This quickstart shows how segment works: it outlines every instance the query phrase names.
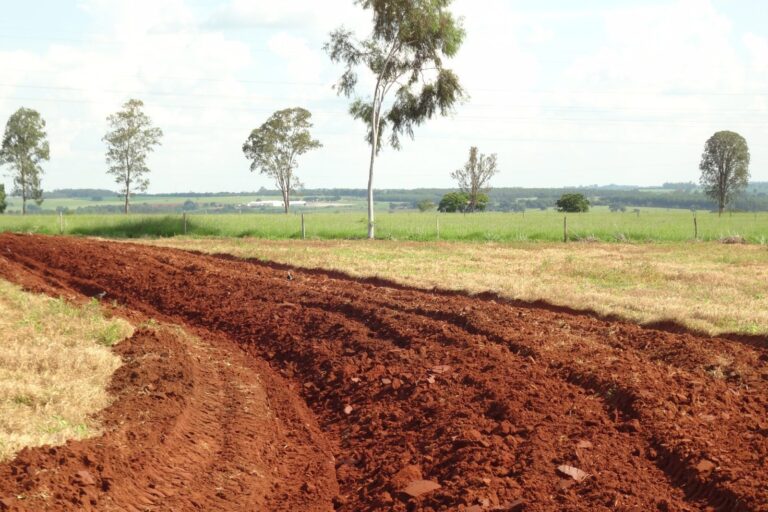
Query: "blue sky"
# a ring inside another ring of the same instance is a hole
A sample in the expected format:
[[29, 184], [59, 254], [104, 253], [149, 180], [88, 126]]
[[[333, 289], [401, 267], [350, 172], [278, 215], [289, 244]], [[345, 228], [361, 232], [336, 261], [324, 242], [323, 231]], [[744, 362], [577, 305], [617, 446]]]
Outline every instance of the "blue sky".
[[[472, 97], [449, 118], [434, 120], [417, 130], [415, 140], [406, 142], [401, 151], [385, 150], [377, 163], [376, 188], [452, 186], [449, 172], [463, 163], [472, 144], [485, 153], [498, 153], [501, 173], [493, 182], [498, 186], [552, 186], [618, 183], [648, 185], [697, 179], [700, 154], [705, 140], [717, 130], [728, 129], [744, 134], [752, 150], [752, 179], [768, 182], [768, 10], [758, 0], [566, 1], [455, 0], [454, 11], [465, 19], [467, 42], [452, 64]], [[350, 0], [311, 1], [213, 0], [32, 0], [5, 5], [0, 25], [0, 123], [21, 106], [39, 109], [48, 123], [52, 157], [43, 180], [46, 189], [77, 187], [114, 188], [105, 171], [103, 137], [107, 116], [131, 96], [145, 100], [147, 111], [165, 133], [164, 143], [150, 159], [152, 192], [250, 190], [272, 185], [266, 178], [250, 173], [240, 148], [251, 129], [261, 124], [274, 110], [300, 105], [314, 112], [315, 134], [325, 146], [301, 160], [299, 174], [308, 187], [365, 187], [368, 155], [363, 126], [348, 118], [346, 99], [336, 97], [331, 88], [340, 71], [320, 50], [329, 32], [342, 23], [364, 36], [369, 24], [369, 16]]]

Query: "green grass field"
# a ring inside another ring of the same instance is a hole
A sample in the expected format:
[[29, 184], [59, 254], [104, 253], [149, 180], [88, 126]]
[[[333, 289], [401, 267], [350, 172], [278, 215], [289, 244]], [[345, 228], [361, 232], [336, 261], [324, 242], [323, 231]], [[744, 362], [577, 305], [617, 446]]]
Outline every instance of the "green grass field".
[[[521, 213], [480, 213], [467, 215], [407, 212], [379, 213], [377, 217], [377, 237], [382, 239], [426, 241], [439, 239], [443, 240], [508, 242], [519, 241], [562, 241], [564, 214], [550, 210]], [[646, 208], [637, 215], [633, 212], [611, 213], [606, 208], [567, 216], [569, 240], [597, 240], [611, 242], [667, 242], [694, 240], [693, 214], [689, 211]], [[187, 235], [194, 237], [216, 236], [285, 239], [301, 237], [301, 217], [297, 214], [230, 214], [210, 215], [188, 214]], [[64, 234], [121, 238], [168, 237], [184, 234], [184, 224], [180, 215], [64, 215]], [[739, 236], [751, 243], [768, 244], [768, 213], [728, 213], [719, 218], [717, 214], [698, 212], [698, 239], [709, 241]], [[339, 213], [310, 213], [305, 215], [307, 239], [364, 239], [366, 232], [366, 218], [363, 212], [343, 212]], [[59, 217], [54, 215], [2, 215], [0, 219], [0, 231], [25, 232], [59, 234]]]

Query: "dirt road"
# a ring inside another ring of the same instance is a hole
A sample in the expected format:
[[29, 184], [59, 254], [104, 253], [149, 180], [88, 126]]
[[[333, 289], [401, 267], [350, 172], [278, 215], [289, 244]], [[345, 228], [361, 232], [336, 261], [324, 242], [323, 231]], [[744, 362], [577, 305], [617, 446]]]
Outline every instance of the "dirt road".
[[122, 428], [108, 421], [125, 413], [127, 403], [143, 398], [118, 374], [112, 387], [120, 398], [105, 414], [106, 436], [51, 450], [27, 450], [14, 462], [0, 467], [0, 496], [10, 508], [25, 506], [13, 496], [45, 493], [63, 503], [75, 489], [83, 490], [76, 473], [86, 469], [96, 483], [92, 507], [102, 510], [548, 510], [768, 510], [768, 349], [763, 345], [663, 331], [542, 308], [523, 307], [500, 300], [418, 290], [348, 279], [337, 275], [159, 248], [70, 238], [0, 235], [0, 276], [33, 289], [76, 297], [99, 297], [137, 315], [179, 325], [199, 335], [200, 342], [142, 331], [121, 352], [152, 338], [148, 350], [185, 358], [183, 363], [159, 360], [155, 387], [167, 386], [169, 368], [182, 367], [188, 383], [162, 399], [180, 410], [163, 406], [154, 425], [134, 448], [124, 437], [147, 426], [142, 421]]

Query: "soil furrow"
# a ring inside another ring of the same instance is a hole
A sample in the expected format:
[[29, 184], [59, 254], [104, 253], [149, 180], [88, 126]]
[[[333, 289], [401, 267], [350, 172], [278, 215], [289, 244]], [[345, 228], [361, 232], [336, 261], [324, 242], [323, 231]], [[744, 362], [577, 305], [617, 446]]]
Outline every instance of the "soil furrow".
[[[498, 315], [491, 321], [460, 313], [451, 313], [451, 304], [442, 304], [440, 308], [428, 311], [418, 308], [423, 315], [454, 323], [511, 348], [518, 353], [526, 353], [547, 364], [568, 380], [607, 398], [606, 404], [650, 428], [649, 444], [663, 454], [660, 466], [666, 467], [665, 461], [675, 459], [687, 468], [686, 478], [680, 480], [686, 489], [705, 489], [702, 495], [718, 501], [724, 496], [734, 503], [739, 502], [738, 493], [726, 487], [738, 487], [749, 480], [744, 475], [753, 475], [756, 470], [762, 473], [767, 469], [761, 462], [766, 444], [759, 421], [768, 409], [765, 379], [759, 379], [760, 357], [735, 359], [743, 364], [744, 359], [754, 365], [739, 383], [705, 374], [701, 365], [684, 371], [677, 365], [672, 369], [654, 357], [650, 364], [630, 348], [568, 333], [554, 345], [546, 339], [546, 334], [508, 336], [508, 316]], [[718, 473], [695, 471], [702, 460], [719, 462]], [[607, 361], [601, 377], [595, 373], [594, 360]], [[677, 390], [666, 395], [658, 392], [659, 388]], [[692, 427], [699, 427], [698, 436], [691, 436]], [[755, 356], [755, 350], [746, 349], [750, 356]], [[711, 428], [714, 422], [725, 428]], [[741, 458], [731, 457], [735, 450]], [[732, 395], [743, 399], [728, 400]], [[734, 351], [743, 352], [744, 348], [739, 347]], [[688, 429], [682, 429], [680, 423], [687, 425]]]
[[[38, 511], [43, 510], [150, 510], [167, 511], [190, 510], [332, 510], [332, 498], [338, 493], [330, 450], [316, 430], [308, 436], [278, 435], [307, 429], [305, 414], [301, 423], [275, 425], [277, 418], [266, 403], [269, 394], [274, 405], [285, 401], [260, 385], [256, 368], [242, 366], [242, 354], [203, 343], [174, 329], [164, 328], [142, 329], [115, 348], [125, 360], [110, 386], [117, 400], [101, 415], [105, 431], [102, 436], [53, 448], [24, 450], [11, 462], [0, 466], [0, 510]], [[301, 490], [308, 478], [315, 484], [311, 494]]]
[[[0, 274], [25, 284], [94, 296], [102, 293], [125, 308], [232, 340], [248, 354], [253, 365], [265, 360], [281, 377], [266, 369], [264, 387], [283, 381], [286, 392], [305, 400], [323, 429], [336, 458], [335, 475], [340, 488], [333, 505], [340, 510], [479, 510], [499, 507], [503, 510], [696, 510], [707, 506], [719, 510], [767, 510], [768, 489], [765, 485], [768, 425], [760, 423], [766, 412], [766, 368], [761, 349], [729, 345], [728, 341], [646, 329], [625, 323], [401, 287], [388, 288], [339, 277], [165, 249], [62, 238], [0, 235]], [[214, 450], [207, 472], [216, 473], [217, 460], [234, 458], [242, 445], [243, 431], [201, 438]], [[729, 368], [754, 367], [739, 372], [739, 380], [711, 375], [705, 364], [718, 354], [729, 359]], [[435, 481], [442, 487], [415, 498], [403, 492], [408, 483], [420, 479]], [[227, 498], [252, 492], [246, 484], [219, 480]], [[222, 406], [203, 412], [213, 417], [231, 417], [238, 403], [222, 399]], [[574, 479], [557, 468], [575, 466], [589, 475]], [[316, 484], [310, 477], [295, 494], [313, 495]], [[222, 388], [232, 393], [233, 374], [221, 375]], [[12, 275], [22, 264], [31, 274], [25, 277]], [[198, 446], [190, 453], [208, 453]], [[146, 491], [148, 501], [159, 495]]]

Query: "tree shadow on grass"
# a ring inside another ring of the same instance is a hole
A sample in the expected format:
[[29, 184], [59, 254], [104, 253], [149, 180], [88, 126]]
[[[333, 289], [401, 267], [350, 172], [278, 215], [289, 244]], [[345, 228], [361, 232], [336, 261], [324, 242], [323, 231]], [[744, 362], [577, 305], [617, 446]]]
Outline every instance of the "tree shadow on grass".
[[[149, 218], [145, 217], [135, 218], [127, 218], [116, 223], [104, 224], [99, 224], [91, 226], [79, 226], [68, 230], [68, 234], [103, 237], [108, 238], [168, 238], [185, 234], [184, 221], [177, 216], [165, 216], [167, 217]], [[220, 236], [224, 233], [218, 227], [203, 226], [188, 218], [186, 234], [194, 236]]]

